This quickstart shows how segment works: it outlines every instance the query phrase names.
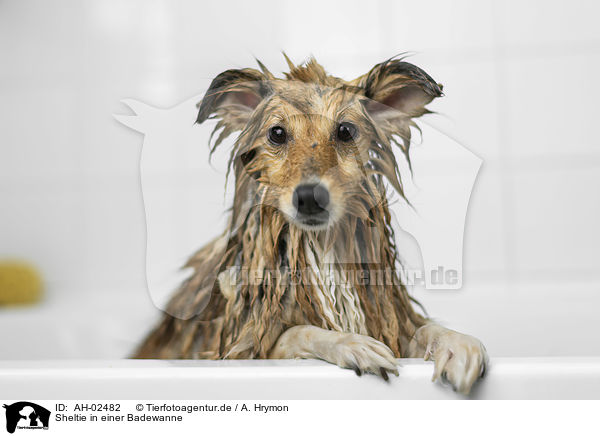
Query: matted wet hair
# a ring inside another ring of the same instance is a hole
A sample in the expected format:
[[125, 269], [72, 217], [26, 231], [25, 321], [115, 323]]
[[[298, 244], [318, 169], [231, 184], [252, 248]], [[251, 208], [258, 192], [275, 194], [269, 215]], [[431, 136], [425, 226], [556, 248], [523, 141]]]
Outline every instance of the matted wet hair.
[[[386, 181], [403, 197], [403, 186], [393, 147], [399, 147], [410, 165], [409, 149], [414, 118], [427, 113], [426, 104], [442, 94], [441, 86], [420, 68], [396, 57], [376, 65], [367, 73], [349, 82], [329, 75], [314, 58], [301, 65], [295, 65], [285, 56], [290, 70], [278, 79], [259, 62], [259, 70], [250, 68], [227, 70], [214, 79], [198, 107], [197, 123], [216, 119], [212, 152], [231, 134], [239, 132], [230, 154], [229, 167], [235, 176], [235, 196], [228, 225], [224, 233], [194, 254], [185, 265], [195, 271], [178, 289], [168, 306], [166, 316], [138, 349], [136, 358], [265, 358], [281, 333], [291, 326], [307, 324], [333, 330], [366, 334], [388, 345], [399, 358], [407, 354], [407, 345], [417, 328], [425, 324], [425, 318], [414, 310], [412, 301], [400, 279], [400, 266], [388, 205]], [[344, 213], [324, 231], [307, 230], [294, 225], [277, 205], [282, 189], [265, 179], [264, 172], [273, 168], [275, 157], [260, 144], [266, 121], [276, 111], [288, 110], [302, 114], [307, 127], [349, 107], [353, 107], [354, 121], [362, 132], [361, 144], [351, 156], [360, 164], [353, 183], [344, 188]]]

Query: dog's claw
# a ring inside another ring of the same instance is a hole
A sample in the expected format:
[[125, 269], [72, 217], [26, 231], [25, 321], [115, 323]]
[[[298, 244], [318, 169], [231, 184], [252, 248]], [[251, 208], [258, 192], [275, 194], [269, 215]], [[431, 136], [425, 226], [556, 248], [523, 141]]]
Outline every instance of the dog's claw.
[[435, 360], [435, 370], [431, 381], [435, 381], [442, 376], [442, 374], [447, 363], [452, 357], [452, 352], [448, 350], [447, 352], [443, 353], [442, 354], [439, 358]]
[[425, 361], [429, 361], [431, 359], [431, 355], [432, 345], [430, 344], [428, 344], [424, 355], [424, 359]]
[[389, 381], [389, 377], [386, 371], [382, 366], [380, 369], [380, 373], [382, 377], [385, 381]]
[[358, 375], [368, 373], [380, 376], [385, 380], [389, 380], [389, 373], [398, 374], [396, 359], [392, 350], [381, 342], [371, 337], [364, 335], [352, 333], [340, 333], [336, 332], [336, 340], [333, 346], [328, 349], [326, 354], [319, 356], [322, 359], [336, 364], [341, 367], [351, 369]]

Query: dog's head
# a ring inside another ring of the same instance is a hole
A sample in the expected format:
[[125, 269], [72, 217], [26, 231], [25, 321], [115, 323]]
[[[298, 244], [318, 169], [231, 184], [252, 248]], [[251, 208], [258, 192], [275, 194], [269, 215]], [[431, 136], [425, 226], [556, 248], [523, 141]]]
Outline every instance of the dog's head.
[[227, 70], [216, 77], [200, 104], [197, 122], [201, 123], [211, 117], [219, 120], [214, 132], [221, 130], [215, 146], [232, 133], [240, 130], [231, 158], [238, 179], [254, 180], [260, 190], [261, 201], [275, 207], [293, 224], [303, 230], [321, 230], [333, 225], [348, 213], [366, 218], [373, 202], [379, 201], [381, 183], [374, 183], [383, 176], [402, 194], [402, 185], [392, 147], [396, 143], [408, 158], [411, 121], [429, 111], [424, 107], [441, 94], [441, 87], [423, 70], [400, 59], [392, 59], [376, 65], [368, 73], [348, 82], [330, 75], [313, 58], [304, 65], [294, 66], [286, 57], [291, 71], [282, 78], [276, 78], [259, 62], [260, 69]]

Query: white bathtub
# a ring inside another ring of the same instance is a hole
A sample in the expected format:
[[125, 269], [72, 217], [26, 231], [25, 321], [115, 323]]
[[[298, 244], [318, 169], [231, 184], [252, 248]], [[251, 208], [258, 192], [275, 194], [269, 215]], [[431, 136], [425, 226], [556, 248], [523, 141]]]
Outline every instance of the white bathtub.
[[[466, 398], [439, 384], [430, 382], [433, 367], [431, 363], [413, 359], [401, 359], [400, 377], [394, 377], [387, 383], [374, 376], [357, 377], [354, 373], [319, 361], [147, 361], [125, 360], [103, 361], [0, 361], [0, 392], [4, 398], [68, 399], [86, 398], [93, 399], [139, 399], [162, 398], [189, 400], [194, 399], [459, 399]], [[477, 399], [600, 399], [600, 358], [591, 357], [573, 358], [501, 358], [493, 359], [485, 379], [475, 387], [470, 398]]]

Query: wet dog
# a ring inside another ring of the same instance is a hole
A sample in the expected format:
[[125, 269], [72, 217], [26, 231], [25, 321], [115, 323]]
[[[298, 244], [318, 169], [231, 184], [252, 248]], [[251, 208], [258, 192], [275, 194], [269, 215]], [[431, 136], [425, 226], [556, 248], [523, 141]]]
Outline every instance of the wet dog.
[[137, 349], [136, 358], [244, 359], [259, 358], [317, 358], [360, 373], [369, 372], [388, 378], [388, 373], [397, 374], [396, 357], [420, 357], [435, 361], [434, 380], [442, 376], [459, 391], [467, 394], [476, 380], [483, 374], [488, 358], [484, 347], [478, 339], [436, 325], [418, 312], [400, 279], [398, 253], [391, 224], [386, 183], [403, 196], [402, 182], [393, 148], [398, 146], [410, 164], [409, 149], [413, 119], [427, 113], [426, 105], [442, 94], [441, 87], [423, 70], [397, 57], [376, 65], [367, 73], [349, 82], [328, 74], [314, 59], [296, 66], [286, 57], [290, 71], [279, 79], [259, 62], [260, 69], [238, 69], [222, 72], [213, 81], [198, 107], [197, 123], [216, 118], [214, 149], [229, 135], [239, 132], [231, 153], [229, 167], [235, 176], [235, 197], [226, 231], [192, 256], [186, 265], [194, 271], [173, 296], [164, 319]]

